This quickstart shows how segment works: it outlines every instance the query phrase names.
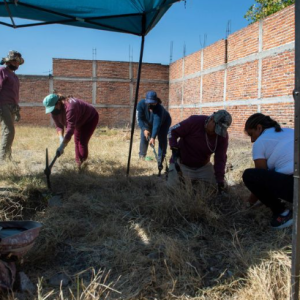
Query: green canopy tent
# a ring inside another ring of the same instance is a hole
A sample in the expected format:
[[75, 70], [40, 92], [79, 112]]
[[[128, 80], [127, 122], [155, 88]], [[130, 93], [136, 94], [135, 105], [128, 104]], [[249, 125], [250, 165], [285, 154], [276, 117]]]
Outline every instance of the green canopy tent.
[[[0, 0], [0, 17], [10, 18], [10, 23], [1, 21], [0, 24], [14, 28], [20, 28], [45, 25], [54, 24], [59, 24], [119, 32], [137, 35], [142, 37], [141, 43], [139, 63], [133, 114], [131, 126], [131, 135], [127, 169], [127, 175], [129, 175], [133, 138], [135, 125], [136, 111], [140, 81], [144, 44], [145, 37], [149, 32], [159, 21], [173, 3], [183, 0], [84, 0]], [[15, 18], [30, 20], [31, 21], [21, 25], [16, 25]]]

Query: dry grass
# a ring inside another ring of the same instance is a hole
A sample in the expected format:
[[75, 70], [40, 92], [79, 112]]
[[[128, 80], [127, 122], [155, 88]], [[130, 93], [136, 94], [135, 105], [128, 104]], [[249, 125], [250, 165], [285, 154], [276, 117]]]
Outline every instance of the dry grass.
[[[268, 227], [270, 212], [264, 208], [256, 210], [247, 208], [244, 203], [248, 192], [241, 183], [241, 175], [244, 169], [251, 165], [251, 144], [247, 141], [232, 141], [228, 155], [229, 168], [226, 176], [230, 186], [228, 195], [219, 196], [201, 186], [195, 190], [189, 186], [172, 190], [166, 188], [164, 179], [153, 175], [157, 171], [155, 162], [138, 161], [138, 133], [134, 140], [130, 178], [125, 178], [129, 144], [128, 133], [121, 130], [98, 129], [90, 143], [89, 163], [81, 173], [76, 170], [73, 141], [68, 146], [63, 156], [55, 163], [51, 177], [53, 189], [52, 194], [47, 190], [44, 171], [45, 165], [45, 148], [48, 148], [51, 160], [59, 143], [54, 130], [49, 128], [18, 127], [13, 152], [14, 162], [0, 167], [0, 212], [2, 220], [29, 219], [41, 221], [44, 225], [37, 242], [20, 267], [38, 287], [36, 294], [28, 296], [28, 299], [78, 299], [83, 300], [106, 299], [244, 299], [287, 299], [289, 294], [291, 229], [275, 231]], [[68, 287], [51, 287], [47, 280], [57, 273], [64, 273], [73, 280]], [[48, 207], [47, 202], [54, 193], [62, 193], [63, 206], [59, 207]], [[5, 299], [20, 299], [10, 293]]]

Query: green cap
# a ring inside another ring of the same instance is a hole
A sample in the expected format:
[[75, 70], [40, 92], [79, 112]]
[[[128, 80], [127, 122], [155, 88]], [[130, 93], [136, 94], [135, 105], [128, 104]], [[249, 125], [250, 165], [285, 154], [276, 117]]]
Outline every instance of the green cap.
[[54, 94], [49, 94], [49, 95], [45, 97], [43, 101], [43, 105], [44, 105], [46, 109], [45, 113], [48, 114], [46, 113], [51, 113], [55, 108], [56, 103], [58, 102], [58, 97], [59, 99], [58, 95]]

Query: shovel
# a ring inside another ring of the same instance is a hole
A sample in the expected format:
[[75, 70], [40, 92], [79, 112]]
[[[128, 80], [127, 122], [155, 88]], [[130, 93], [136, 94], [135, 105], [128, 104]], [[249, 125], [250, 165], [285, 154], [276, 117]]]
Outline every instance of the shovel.
[[50, 180], [51, 170], [57, 158], [57, 155], [55, 155], [54, 159], [52, 161], [49, 166], [48, 154], [48, 150], [46, 147], [46, 167], [44, 171], [45, 176], [46, 174], [47, 179], [47, 183], [48, 189], [52, 190], [51, 189], [51, 184]]
[[[157, 153], [155, 149], [155, 146], [152, 144], [150, 144], [150, 146], [152, 149], [156, 159], [156, 160], [159, 165], [159, 159]], [[158, 173], [159, 178], [161, 176], [161, 172], [163, 168], [162, 169], [161, 164], [158, 169], [159, 169], [159, 175]], [[147, 140], [149, 141], [150, 139], [148, 138]]]

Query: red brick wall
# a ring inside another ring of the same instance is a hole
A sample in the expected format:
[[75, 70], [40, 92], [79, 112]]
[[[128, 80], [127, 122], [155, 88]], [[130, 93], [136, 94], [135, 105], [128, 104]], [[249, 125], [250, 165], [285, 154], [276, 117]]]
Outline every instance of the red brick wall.
[[231, 34], [228, 38], [228, 62], [231, 61], [238, 60], [236, 59], [242, 58], [255, 53], [258, 51], [259, 43], [258, 45], [259, 37], [259, 23], [257, 22], [235, 33]]
[[263, 65], [262, 88], [262, 96], [266, 98], [267, 97], [273, 97], [280, 96], [291, 95], [293, 90], [294, 84], [294, 69], [295, 51], [287, 51], [274, 56], [270, 57], [263, 60]]
[[257, 97], [258, 93], [258, 61], [251, 62], [235, 66], [229, 69], [228, 67], [227, 78], [226, 100], [232, 100], [251, 99]]
[[[248, 26], [230, 35], [227, 40], [221, 40], [203, 49], [203, 70], [201, 70], [201, 50], [172, 63], [170, 67], [169, 105], [172, 118], [177, 123], [193, 113], [209, 115], [219, 109], [226, 109], [233, 115], [233, 123], [230, 129], [231, 135], [243, 136], [244, 123], [251, 114], [258, 112], [264, 113], [278, 120], [282, 125], [292, 127], [294, 115], [294, 106], [292, 98], [292, 93], [294, 86], [294, 69], [295, 53], [293, 44], [295, 32], [294, 11], [294, 4], [273, 15], [261, 21]], [[181, 69], [184, 61], [184, 75]]]
[[74, 77], [92, 77], [92, 61], [85, 60], [63, 59], [53, 59], [53, 76]]
[[263, 21], [263, 41], [264, 39], [263, 48], [265, 50], [280, 46], [287, 43], [293, 42], [295, 39], [295, 26], [294, 9], [296, 8], [292, 5], [277, 13], [270, 16]]
[[[138, 99], [142, 99], [149, 89], [156, 90], [164, 105], [170, 109], [174, 125], [192, 114], [210, 114], [216, 110], [225, 108], [233, 114], [233, 123], [230, 130], [233, 135], [242, 134], [244, 123], [251, 114], [260, 111], [270, 115], [287, 126], [293, 126], [293, 116], [294, 106], [290, 100], [294, 84], [294, 51], [292, 42], [294, 41], [294, 6], [291, 6], [261, 21], [251, 25], [230, 35], [227, 40], [221, 40], [203, 49], [203, 62], [200, 50], [174, 62], [169, 66], [165, 65], [144, 63], [142, 69], [139, 95]], [[19, 76], [21, 84], [21, 95], [22, 118], [21, 124], [49, 125], [49, 117], [43, 113], [42, 100], [50, 91], [51, 83], [54, 90], [66, 94], [71, 94], [95, 105], [100, 114], [100, 125], [113, 127], [127, 125], [131, 123], [130, 119], [135, 92], [138, 64], [125, 62], [80, 60], [68, 59], [53, 59], [53, 75], [52, 79], [47, 76]], [[96, 65], [96, 75], [93, 74], [93, 65]], [[259, 53], [259, 48], [266, 52]], [[93, 92], [97, 93], [93, 100]], [[200, 70], [203, 63], [203, 71]]]
[[[20, 96], [21, 94], [22, 120], [19, 124], [50, 125], [50, 120], [49, 115], [45, 115], [42, 101], [46, 95], [53, 91], [67, 95], [72, 95], [93, 104], [99, 112], [100, 116], [99, 125], [113, 127], [126, 126], [131, 123], [132, 104], [135, 97], [136, 80], [138, 65], [137, 63], [102, 61], [95, 62], [86, 60], [64, 59], [53, 59], [53, 77], [45, 76], [20, 76], [21, 89]], [[145, 97], [146, 92], [151, 89], [156, 91], [166, 107], [168, 106], [169, 90], [169, 66], [165, 65], [144, 63], [142, 69], [139, 96], [139, 100]], [[93, 92], [97, 93], [93, 100]], [[96, 70], [92, 70], [95, 65]], [[49, 90], [52, 85], [53, 89]]]
[[17, 77], [19, 77], [21, 89], [20, 90], [20, 102], [23, 103], [41, 103], [43, 99], [49, 92], [49, 77], [47, 76], [24, 76], [21, 75]]
[[225, 63], [225, 40], [221, 40], [207, 47], [203, 50], [204, 54], [203, 53], [204, 58], [203, 67], [205, 69], [207, 69], [218, 66]]
[[224, 84], [224, 71], [218, 71], [220, 72], [216, 72], [208, 74], [203, 76], [203, 94], [202, 92], [203, 98], [203, 103], [210, 102], [214, 102], [223, 100]]
[[185, 57], [184, 74], [187, 75], [195, 73], [199, 71], [201, 71], [201, 51], [199, 51]]

